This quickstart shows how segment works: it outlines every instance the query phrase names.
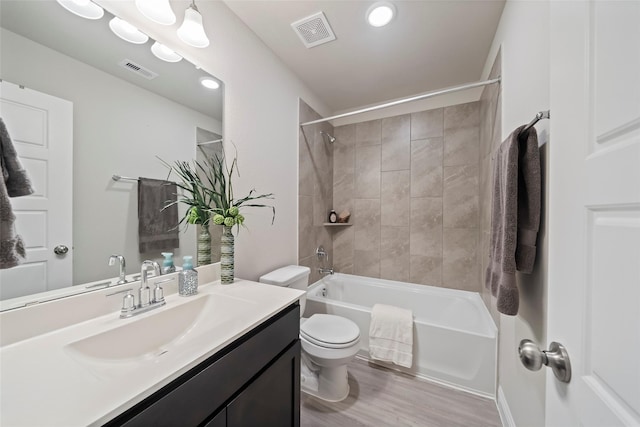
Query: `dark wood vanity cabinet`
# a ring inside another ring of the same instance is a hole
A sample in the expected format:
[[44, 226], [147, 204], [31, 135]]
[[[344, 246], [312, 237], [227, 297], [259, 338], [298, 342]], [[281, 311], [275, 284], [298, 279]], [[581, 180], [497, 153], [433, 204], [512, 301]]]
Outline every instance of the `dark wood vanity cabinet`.
[[298, 427], [300, 423], [300, 373], [299, 304], [290, 306], [122, 414], [105, 425], [110, 426], [144, 427], [159, 426], [251, 427], [256, 426]]

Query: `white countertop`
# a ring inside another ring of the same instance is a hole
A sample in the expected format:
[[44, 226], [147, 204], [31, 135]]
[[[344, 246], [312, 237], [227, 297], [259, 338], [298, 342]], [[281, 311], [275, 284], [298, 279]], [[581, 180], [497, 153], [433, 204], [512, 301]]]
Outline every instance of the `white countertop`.
[[[166, 297], [166, 305], [162, 307], [129, 319], [120, 319], [118, 311], [13, 343], [0, 348], [0, 423], [3, 427], [24, 426], [74, 426], [101, 425], [142, 400], [297, 300], [304, 292], [242, 280], [237, 280], [233, 285], [221, 285], [217, 282], [199, 286], [199, 295], [185, 298], [174, 294]], [[207, 324], [207, 316], [201, 316], [183, 333], [169, 345], [170, 350], [159, 354], [151, 354], [133, 359], [104, 361], [80, 357], [70, 350], [69, 344], [109, 331], [191, 302], [196, 298], [207, 298], [213, 302], [217, 296], [230, 306], [237, 300], [238, 308], [232, 307], [231, 314], [215, 321], [215, 325]]]

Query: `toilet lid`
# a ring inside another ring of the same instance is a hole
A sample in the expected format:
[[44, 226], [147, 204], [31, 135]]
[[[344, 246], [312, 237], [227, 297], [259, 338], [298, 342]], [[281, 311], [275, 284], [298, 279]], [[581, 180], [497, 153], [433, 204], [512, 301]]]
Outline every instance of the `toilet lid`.
[[341, 348], [348, 347], [358, 340], [360, 335], [359, 327], [352, 321], [340, 316], [325, 314], [314, 314], [301, 325], [300, 332], [301, 336], [310, 342], [323, 347], [334, 348]]

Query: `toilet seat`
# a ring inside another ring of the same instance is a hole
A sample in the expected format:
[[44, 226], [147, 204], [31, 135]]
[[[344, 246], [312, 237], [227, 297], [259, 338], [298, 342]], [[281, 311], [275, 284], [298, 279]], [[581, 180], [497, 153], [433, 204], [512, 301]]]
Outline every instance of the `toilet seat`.
[[358, 326], [352, 321], [340, 316], [325, 314], [315, 314], [301, 324], [300, 331], [300, 335], [309, 342], [321, 347], [339, 349], [353, 346], [360, 339], [360, 331]]

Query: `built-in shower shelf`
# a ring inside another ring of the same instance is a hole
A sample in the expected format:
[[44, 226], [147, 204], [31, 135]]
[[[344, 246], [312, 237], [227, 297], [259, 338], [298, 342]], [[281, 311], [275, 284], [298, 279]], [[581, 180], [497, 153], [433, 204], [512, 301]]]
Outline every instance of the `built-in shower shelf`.
[[351, 223], [323, 223], [324, 226], [333, 227], [347, 226], [351, 226], [353, 224]]

